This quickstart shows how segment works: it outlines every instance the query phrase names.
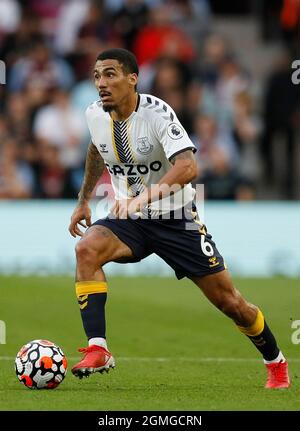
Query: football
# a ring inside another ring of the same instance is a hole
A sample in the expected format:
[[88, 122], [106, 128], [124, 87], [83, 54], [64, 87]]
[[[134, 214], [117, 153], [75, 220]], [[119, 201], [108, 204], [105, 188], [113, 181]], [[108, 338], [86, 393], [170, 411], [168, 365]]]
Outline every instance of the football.
[[24, 345], [17, 354], [15, 361], [15, 368], [17, 376], [20, 382], [30, 389], [54, 389], [61, 383], [65, 376], [67, 371], [67, 360], [61, 348], [48, 340], [33, 340]]

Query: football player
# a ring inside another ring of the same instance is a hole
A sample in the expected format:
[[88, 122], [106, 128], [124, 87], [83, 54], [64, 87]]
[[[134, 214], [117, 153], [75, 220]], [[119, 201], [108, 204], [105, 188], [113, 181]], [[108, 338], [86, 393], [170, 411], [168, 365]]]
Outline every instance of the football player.
[[[76, 279], [76, 291], [84, 328], [89, 346], [80, 350], [84, 355], [82, 360], [72, 368], [72, 373], [78, 377], [87, 376], [92, 373], [106, 371], [115, 366], [115, 361], [107, 346], [105, 322], [105, 308], [108, 286], [103, 267], [108, 262], [137, 262], [154, 252], [173, 268], [178, 279], [187, 277], [194, 282], [214, 305], [233, 321], [239, 330], [248, 337], [262, 356], [268, 372], [265, 388], [288, 388], [290, 384], [287, 363], [260, 309], [245, 300], [233, 284], [223, 259], [205, 225], [198, 219], [193, 202], [195, 192], [190, 182], [197, 177], [197, 167], [194, 155], [196, 149], [170, 106], [162, 100], [152, 95], [137, 93], [138, 71], [136, 59], [132, 53], [123, 49], [111, 49], [99, 54], [94, 69], [94, 79], [100, 98], [87, 108], [86, 117], [91, 136], [91, 142], [87, 152], [85, 174], [77, 205], [72, 215], [69, 230], [72, 236], [82, 236], [76, 247], [77, 268]], [[92, 224], [89, 200], [96, 184], [106, 166], [109, 172], [115, 195], [115, 203], [109, 215]], [[88, 228], [83, 235], [78, 225]]]

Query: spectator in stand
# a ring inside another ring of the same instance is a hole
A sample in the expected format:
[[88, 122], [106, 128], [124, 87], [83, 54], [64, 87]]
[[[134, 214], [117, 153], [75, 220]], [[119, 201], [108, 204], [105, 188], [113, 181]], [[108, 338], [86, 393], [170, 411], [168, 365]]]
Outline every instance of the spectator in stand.
[[151, 10], [149, 20], [149, 24], [139, 32], [133, 46], [133, 50], [137, 58], [139, 65], [150, 63], [163, 56], [176, 58], [184, 62], [190, 63], [195, 59], [196, 53], [192, 40], [181, 30], [172, 23], [169, 8], [167, 5], [161, 5]]
[[223, 60], [220, 66], [220, 73], [216, 83], [215, 90], [218, 120], [222, 123], [232, 125], [234, 105], [234, 100], [237, 94], [248, 90], [249, 86], [249, 80], [238, 61], [234, 56], [228, 55]]
[[54, 48], [56, 52], [60, 55], [66, 56], [76, 49], [75, 47], [79, 31], [85, 20], [90, 9], [90, 0], [68, 0], [62, 4], [59, 10], [57, 20], [56, 30], [54, 40]]
[[284, 161], [284, 173], [280, 177], [281, 186], [286, 197], [293, 199], [296, 193], [295, 187], [296, 159], [296, 150], [298, 143], [296, 137], [296, 131], [300, 124], [300, 86], [292, 84], [291, 75], [291, 60], [289, 55], [283, 54], [278, 58], [268, 79], [263, 99], [264, 117], [264, 131], [261, 144], [261, 152], [264, 164], [265, 176], [268, 183], [274, 185], [275, 175], [275, 168], [274, 145], [275, 139], [280, 135], [283, 139], [285, 150], [279, 158]]
[[170, 105], [175, 111], [179, 119], [187, 131], [191, 133], [191, 119], [186, 109], [186, 94], [190, 79], [190, 72], [184, 63], [172, 58], [161, 58], [153, 65], [156, 72], [152, 84], [151, 93], [162, 99]]
[[61, 162], [65, 167], [74, 168], [81, 166], [84, 159], [84, 150], [83, 146], [86, 129], [86, 125], [83, 116], [70, 104], [70, 96], [68, 92], [62, 89], [56, 89], [53, 95], [53, 103], [42, 108], [37, 113], [34, 124], [34, 134], [37, 140], [41, 140], [59, 148]]
[[42, 37], [42, 31], [41, 33], [40, 23], [38, 19], [34, 14], [24, 11], [23, 10], [22, 18], [18, 27], [12, 32], [7, 34], [1, 45], [0, 43], [0, 58], [5, 62], [8, 72], [10, 72], [10, 67], [19, 59], [23, 57], [27, 56], [35, 40]]
[[254, 181], [260, 176], [262, 168], [259, 157], [258, 140], [262, 130], [262, 123], [259, 118], [254, 112], [253, 105], [253, 100], [248, 92], [243, 92], [237, 93], [234, 99], [233, 116], [233, 136], [238, 146], [241, 157], [241, 161], [239, 165], [241, 172]]
[[0, 43], [4, 39], [7, 34], [12, 33], [18, 28], [20, 22], [21, 16], [21, 9], [19, 3], [15, 0], [0, 0]]
[[223, 150], [224, 154], [226, 154], [228, 164], [230, 168], [234, 168], [238, 166], [239, 159], [239, 155], [236, 143], [233, 139], [230, 131], [219, 125], [214, 118], [209, 115], [200, 113], [195, 117], [194, 128], [195, 133], [192, 137], [193, 142], [198, 149], [197, 154], [199, 166], [202, 174], [208, 169], [210, 169], [213, 153], [219, 149]]
[[238, 165], [239, 159], [236, 144], [229, 133], [219, 128], [214, 118], [207, 115], [199, 114], [195, 120], [195, 134], [193, 140], [198, 149], [197, 156], [199, 174], [194, 184], [204, 184], [204, 193], [206, 199], [218, 199], [231, 200], [233, 199], [246, 200], [254, 198], [254, 187], [251, 181], [245, 176], [240, 173]]
[[148, 16], [149, 8], [144, 0], [124, 0], [123, 6], [121, 8], [113, 17], [113, 26], [115, 31], [118, 36], [123, 42], [126, 49], [132, 50], [138, 32], [142, 30], [146, 25], [148, 21]]
[[211, 14], [209, 0], [168, 0], [171, 15], [173, 24], [175, 25], [187, 34], [193, 42], [198, 54], [202, 56], [203, 40], [207, 35], [211, 26]]
[[208, 86], [214, 88], [218, 79], [221, 65], [226, 57], [230, 52], [230, 48], [226, 40], [221, 36], [217, 34], [210, 34], [204, 41], [203, 52], [201, 58], [200, 69], [200, 73], [201, 81]]
[[[71, 94], [71, 102], [75, 109], [81, 112], [81, 115], [84, 116], [87, 108], [90, 104], [99, 98], [99, 95], [89, 75], [85, 79], [79, 82], [73, 87]], [[87, 132], [89, 136], [87, 124], [86, 126]]]
[[34, 185], [34, 178], [32, 169], [20, 156], [20, 151], [18, 143], [13, 138], [7, 137], [6, 140], [2, 141], [0, 145], [0, 198], [5, 199], [13, 199], [28, 198], [32, 197], [32, 192]]
[[115, 32], [109, 16], [107, 16], [106, 11], [101, 3], [93, 1], [90, 5], [86, 17], [78, 31], [78, 35], [74, 49], [72, 53], [70, 53], [69, 58], [75, 70], [77, 80], [85, 79], [88, 70], [92, 76], [92, 71], [95, 63], [95, 59], [101, 51], [111, 46], [115, 46], [122, 45], [122, 41]]
[[196, 183], [200, 184], [204, 184], [204, 195], [205, 199], [216, 200], [253, 200], [255, 197], [255, 190], [252, 182], [240, 174], [237, 168], [231, 167], [228, 155], [223, 148], [217, 147], [211, 153], [209, 168], [201, 175], [201, 171]]
[[164, 57], [157, 60], [158, 61], [154, 64], [155, 70], [155, 74], [151, 90], [156, 95], [163, 98], [167, 92], [180, 88], [186, 90], [189, 84], [190, 74], [189, 70], [184, 63], [175, 58]]
[[0, 116], [0, 143], [3, 143], [5, 139], [9, 137], [10, 136], [8, 124], [7, 118], [3, 116]]
[[53, 39], [56, 32], [57, 22], [62, 5], [65, 0], [26, 0], [25, 9], [38, 16], [43, 34], [50, 43]]
[[55, 87], [70, 88], [74, 83], [74, 78], [72, 70], [68, 64], [62, 59], [57, 58], [52, 55], [51, 51], [46, 44], [43, 39], [36, 39], [31, 48], [28, 56], [21, 57], [12, 67], [8, 83], [8, 87], [10, 91], [20, 91], [25, 88], [29, 81], [33, 82], [37, 85], [41, 86], [48, 90], [50, 90]]
[[[218, 70], [207, 67], [206, 72], [207, 74], [205, 79], [200, 82], [196, 80], [192, 83], [195, 93], [192, 98], [198, 109], [216, 117], [218, 123], [227, 128], [233, 128], [234, 118], [235, 98], [237, 94], [248, 91], [250, 84], [249, 79], [237, 60], [234, 57], [227, 55], [220, 61]], [[213, 73], [214, 70], [217, 74]]]
[[24, 93], [20, 92], [21, 93], [12, 93], [8, 96], [7, 101], [6, 112], [8, 124], [11, 134], [20, 142], [24, 142], [31, 139], [32, 135], [31, 130], [30, 112], [27, 99], [24, 97]]
[[282, 8], [280, 14], [280, 23], [283, 35], [286, 42], [290, 50], [291, 56], [298, 56], [300, 52], [300, 45], [299, 41], [300, 33], [299, 27], [300, 19], [300, 0], [283, 0]]
[[38, 198], [57, 199], [75, 197], [76, 193], [70, 185], [70, 171], [63, 166], [60, 155], [60, 148], [46, 141], [39, 140], [37, 163], [34, 164], [35, 178], [36, 176], [34, 195]]

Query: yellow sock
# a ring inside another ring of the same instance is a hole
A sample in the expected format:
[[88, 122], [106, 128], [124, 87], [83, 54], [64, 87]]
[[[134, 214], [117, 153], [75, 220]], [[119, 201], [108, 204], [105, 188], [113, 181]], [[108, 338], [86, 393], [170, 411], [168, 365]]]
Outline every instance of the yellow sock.
[[254, 337], [262, 333], [264, 329], [264, 317], [261, 311], [258, 309], [257, 315], [255, 320], [253, 324], [247, 327], [243, 327], [238, 325], [237, 326], [241, 332], [248, 336]]

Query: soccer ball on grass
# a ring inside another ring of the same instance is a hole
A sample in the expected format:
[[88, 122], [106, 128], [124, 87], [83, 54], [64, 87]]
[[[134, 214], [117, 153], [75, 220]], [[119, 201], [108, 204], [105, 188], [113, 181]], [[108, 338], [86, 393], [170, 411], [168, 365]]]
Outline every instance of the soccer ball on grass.
[[20, 382], [24, 383], [25, 386], [31, 389], [54, 389], [61, 383], [65, 376], [67, 371], [67, 360], [61, 348], [48, 340], [33, 340], [23, 346], [18, 353], [15, 360], [15, 367], [17, 376]]

